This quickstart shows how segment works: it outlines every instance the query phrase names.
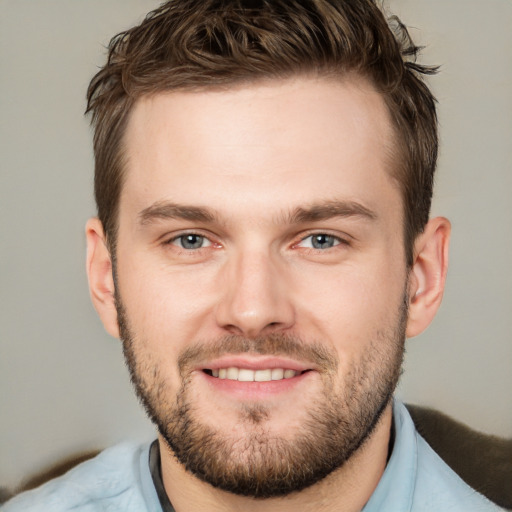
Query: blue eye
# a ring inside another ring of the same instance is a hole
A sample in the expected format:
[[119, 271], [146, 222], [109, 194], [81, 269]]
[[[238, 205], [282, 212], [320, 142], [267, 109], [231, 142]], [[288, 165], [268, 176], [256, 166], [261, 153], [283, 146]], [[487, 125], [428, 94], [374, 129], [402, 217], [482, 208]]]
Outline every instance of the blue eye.
[[211, 242], [205, 237], [201, 235], [191, 233], [189, 234], [181, 235], [172, 240], [173, 244], [187, 250], [193, 250], [202, 248], [211, 245]]
[[300, 242], [299, 246], [322, 250], [323, 249], [328, 249], [340, 244], [340, 239], [334, 236], [323, 233], [317, 233], [309, 236], [305, 238]]

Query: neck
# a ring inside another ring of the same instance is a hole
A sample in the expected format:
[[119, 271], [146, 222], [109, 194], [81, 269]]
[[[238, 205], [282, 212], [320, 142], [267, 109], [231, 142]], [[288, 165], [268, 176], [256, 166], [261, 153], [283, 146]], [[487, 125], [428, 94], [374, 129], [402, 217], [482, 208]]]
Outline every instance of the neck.
[[163, 481], [166, 492], [176, 512], [185, 512], [210, 509], [222, 512], [231, 512], [243, 510], [249, 512], [268, 512], [273, 511], [286, 512], [300, 510], [306, 512], [360, 512], [374, 491], [384, 471], [387, 462], [392, 420], [392, 407], [389, 403], [372, 434], [344, 465], [319, 482], [303, 490], [284, 497], [267, 499], [256, 499], [235, 495], [215, 488], [197, 478], [185, 470], [170, 451], [163, 439], [159, 437]]

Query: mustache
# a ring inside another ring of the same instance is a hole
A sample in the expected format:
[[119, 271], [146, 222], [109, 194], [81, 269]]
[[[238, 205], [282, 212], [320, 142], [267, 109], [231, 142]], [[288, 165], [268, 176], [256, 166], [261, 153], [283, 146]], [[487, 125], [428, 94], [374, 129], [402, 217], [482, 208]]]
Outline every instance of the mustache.
[[272, 356], [286, 356], [304, 362], [313, 363], [319, 370], [335, 372], [338, 368], [339, 360], [335, 351], [318, 342], [306, 342], [297, 336], [281, 333], [273, 333], [265, 336], [250, 338], [238, 335], [228, 335], [214, 341], [199, 342], [186, 348], [180, 355], [178, 359], [178, 368], [182, 376], [202, 363], [228, 355], [254, 354]]

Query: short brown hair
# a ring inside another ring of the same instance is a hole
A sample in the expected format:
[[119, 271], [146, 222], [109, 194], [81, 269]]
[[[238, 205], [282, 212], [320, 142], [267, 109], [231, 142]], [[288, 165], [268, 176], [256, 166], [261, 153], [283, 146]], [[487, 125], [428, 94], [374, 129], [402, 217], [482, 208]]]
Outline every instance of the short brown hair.
[[404, 205], [404, 237], [408, 263], [412, 264], [412, 249], [415, 238], [423, 229], [429, 218], [438, 143], [435, 99], [420, 75], [435, 73], [435, 68], [418, 65], [415, 58], [419, 48], [413, 44], [405, 27], [395, 16], [387, 20], [375, 0], [171, 0], [149, 13], [141, 24], [117, 35], [110, 42], [107, 64], [93, 77], [87, 92], [87, 112], [91, 112], [94, 129], [95, 179], [95, 195], [99, 218], [103, 224], [111, 252], [115, 250], [120, 195], [123, 182], [123, 136], [131, 110], [136, 100], [143, 96], [173, 90], [214, 88], [272, 78], [278, 79], [304, 74], [332, 77], [354, 72], [366, 78], [384, 98], [394, 127], [397, 153], [393, 174], [400, 186]]

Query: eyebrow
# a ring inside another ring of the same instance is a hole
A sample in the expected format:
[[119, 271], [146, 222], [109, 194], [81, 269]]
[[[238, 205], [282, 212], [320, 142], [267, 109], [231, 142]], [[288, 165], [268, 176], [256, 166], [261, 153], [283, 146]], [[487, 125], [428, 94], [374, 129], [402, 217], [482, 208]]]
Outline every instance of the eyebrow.
[[[287, 214], [285, 213], [284, 217], [289, 224], [297, 224], [311, 222], [316, 222], [336, 217], [361, 217], [370, 220], [374, 220], [378, 217], [374, 212], [360, 203], [353, 201], [328, 201], [305, 207], [299, 207]], [[143, 226], [160, 219], [177, 219], [207, 223], [218, 221], [218, 217], [211, 210], [202, 207], [186, 205], [179, 205], [171, 202], [163, 201], [159, 201], [141, 211], [138, 216], [140, 224]]]
[[213, 222], [215, 219], [213, 214], [205, 208], [193, 206], [181, 205], [164, 201], [157, 202], [141, 211], [138, 216], [140, 224], [144, 226], [158, 219], [178, 219], [202, 222]]
[[328, 201], [318, 204], [314, 204], [306, 208], [300, 207], [294, 210], [290, 215], [288, 220], [290, 224], [294, 224], [310, 222], [315, 222], [325, 220], [336, 217], [361, 217], [370, 220], [377, 220], [377, 214], [362, 204], [354, 201]]

